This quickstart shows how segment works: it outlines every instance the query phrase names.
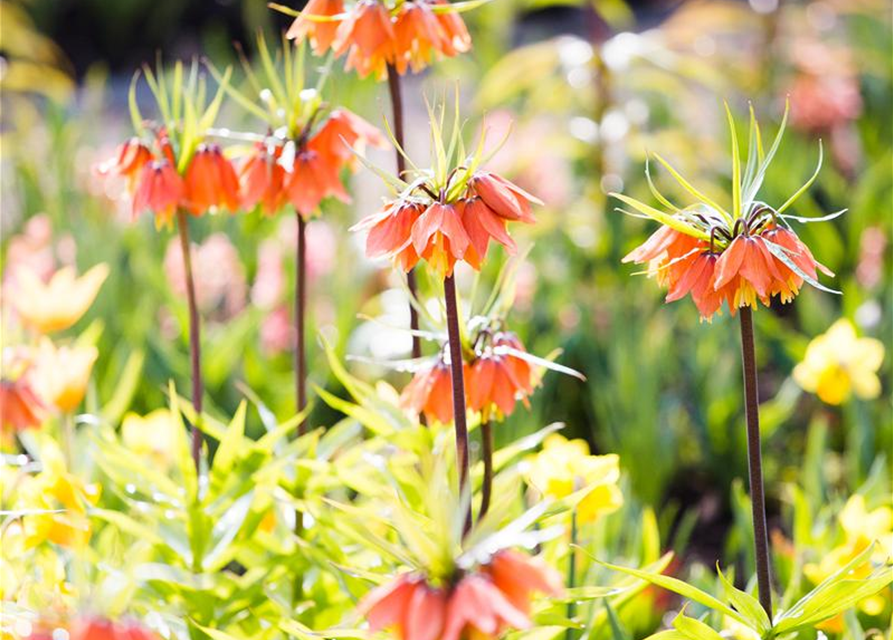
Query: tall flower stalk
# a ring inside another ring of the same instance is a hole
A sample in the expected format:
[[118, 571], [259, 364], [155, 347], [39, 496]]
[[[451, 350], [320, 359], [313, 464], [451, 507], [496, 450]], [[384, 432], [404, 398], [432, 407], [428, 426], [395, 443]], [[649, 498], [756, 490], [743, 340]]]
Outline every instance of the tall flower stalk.
[[239, 183], [234, 168], [224, 156], [220, 147], [210, 142], [210, 133], [230, 77], [230, 70], [218, 75], [218, 90], [210, 101], [206, 102], [206, 79], [194, 61], [188, 70], [179, 61], [166, 77], [161, 69], [157, 74], [147, 67], [142, 71], [157, 103], [158, 120], [144, 120], [136, 99], [137, 74], [132, 82], [129, 99], [133, 125], [137, 135], [120, 146], [117, 155], [99, 169], [101, 173], [118, 175], [126, 179], [132, 202], [133, 217], [147, 210], [154, 214], [157, 227], [171, 227], [176, 216], [183, 261], [188, 306], [192, 396], [192, 404], [195, 416], [192, 425], [192, 455], [196, 470], [200, 468], [202, 441], [201, 424], [204, 389], [201, 370], [200, 321], [192, 263], [187, 215], [200, 216], [212, 211], [225, 210], [235, 213], [240, 207]]
[[[189, 336], [192, 390], [192, 405], [197, 417], [201, 415], [203, 404], [203, 382], [201, 370], [201, 352], [200, 319], [197, 302], [191, 256], [191, 247], [187, 217], [185, 210], [179, 209], [177, 213], [178, 232], [184, 267], [184, 275], [186, 287], [189, 319]], [[199, 468], [202, 443], [202, 433], [194, 424], [191, 435], [191, 452], [196, 469]]]
[[[400, 77], [410, 71], [418, 72], [431, 65], [437, 56], [451, 57], [471, 50], [471, 38], [459, 13], [460, 9], [443, 0], [423, 0], [411, 2], [360, 2], [344, 4], [341, 0], [310, 0], [301, 13], [275, 3], [272, 7], [295, 18], [287, 34], [288, 38], [301, 42], [307, 40], [316, 55], [321, 56], [330, 51], [346, 58], [345, 69], [356, 71], [361, 78], [372, 75], [380, 80], [387, 79], [392, 108], [393, 132], [395, 143], [397, 176], [402, 179], [406, 170], [404, 151], [404, 115]], [[409, 306], [413, 358], [421, 357], [418, 313], [411, 299]], [[411, 269], [406, 272], [408, 292], [412, 299], [418, 294], [415, 272]]]
[[[326, 75], [321, 75], [313, 86], [305, 78], [304, 53], [283, 42], [282, 56], [274, 56], [263, 37], [256, 42], [262, 67], [257, 72], [242, 55], [243, 68], [251, 91], [245, 94], [229, 86], [228, 92], [245, 110], [265, 123], [266, 133], [243, 135], [254, 146], [241, 162], [239, 175], [243, 193], [242, 206], [249, 210], [258, 209], [265, 215], [273, 216], [289, 204], [296, 218], [296, 246], [294, 306], [294, 339], [295, 405], [297, 414], [305, 413], [307, 405], [307, 356], [306, 335], [307, 313], [307, 232], [309, 219], [318, 213], [322, 202], [331, 196], [345, 203], [350, 200], [341, 178], [341, 169], [355, 167], [354, 146], [358, 152], [367, 144], [386, 146], [386, 140], [372, 125], [344, 108], [331, 108], [322, 98]], [[309, 427], [305, 417], [297, 424], [296, 435], [304, 435]], [[250, 99], [249, 95], [259, 96], [258, 100]]]
[[758, 593], [761, 606], [771, 617], [772, 607], [770, 562], [768, 532], [763, 482], [759, 410], [757, 387], [758, 382], [755, 358], [754, 337], [752, 312], [750, 307], [742, 307], [739, 314], [743, 369], [749, 479], [754, 533], [755, 555], [758, 584]]
[[[398, 177], [403, 176], [406, 170], [405, 159], [400, 149], [405, 149], [403, 104], [400, 78], [395, 67], [389, 64], [388, 69], [388, 84], [392, 107], [393, 133], [396, 143], [395, 158]], [[410, 321], [410, 328], [412, 332], [412, 347], [411, 354], [414, 359], [420, 358], [422, 354], [420, 338], [418, 334], [419, 326], [419, 320], [418, 313], [411, 301], [409, 305]], [[417, 285], [414, 269], [406, 273], [408, 293], [414, 299], [417, 295]]]
[[662, 227], [623, 260], [648, 264], [648, 273], [668, 289], [667, 302], [678, 300], [690, 294], [704, 320], [708, 321], [726, 305], [731, 315], [740, 314], [745, 410], [754, 539], [759, 602], [772, 622], [770, 558], [762, 466], [752, 310], [760, 303], [768, 307], [774, 299], [786, 304], [795, 298], [804, 282], [824, 291], [838, 293], [817, 282], [817, 271], [834, 275], [818, 262], [792, 229], [790, 222], [818, 222], [841, 215], [844, 211], [818, 218], [807, 218], [786, 213], [817, 177], [821, 163], [821, 147], [818, 167], [808, 181], [777, 209], [757, 198], [768, 168], [780, 144], [786, 123], [787, 111], [770, 149], [764, 151], [756, 118], [751, 110], [747, 161], [742, 169], [735, 124], [730, 111], [726, 107], [732, 146], [732, 206], [727, 210], [693, 186], [657, 154], [657, 159], [695, 200], [694, 204], [681, 208], [674, 206], [656, 189], [646, 169], [649, 186], [654, 196], [669, 212], [659, 210], [622, 194], [611, 194], [643, 215], [662, 223]]
[[[451, 411], [441, 408], [433, 414], [442, 420], [452, 418], [455, 430], [460, 491], [467, 490], [470, 465], [467, 422], [468, 405], [464, 378], [465, 352], [454, 273], [455, 264], [462, 260], [478, 271], [484, 262], [491, 238], [513, 252], [517, 250], [505, 227], [509, 221], [534, 222], [530, 205], [540, 201], [510, 182], [481, 168], [485, 160], [482, 137], [475, 152], [467, 155], [461, 135], [457, 103], [451, 133], [445, 141], [443, 127], [444, 109], [437, 113], [428, 107], [434, 148], [434, 167], [424, 170], [411, 163], [412, 169], [404, 176], [392, 176], [376, 170], [387, 181], [394, 195], [379, 212], [369, 215], [354, 226], [354, 230], [368, 230], [366, 249], [369, 257], [388, 257], [405, 272], [411, 271], [421, 259], [443, 283], [450, 372]], [[442, 381], [441, 375], [427, 377], [425, 383], [418, 385], [419, 397], [428, 398], [433, 385]], [[464, 524], [467, 531], [471, 524], [470, 507]], [[443, 372], [442, 364], [437, 364], [437, 372]]]

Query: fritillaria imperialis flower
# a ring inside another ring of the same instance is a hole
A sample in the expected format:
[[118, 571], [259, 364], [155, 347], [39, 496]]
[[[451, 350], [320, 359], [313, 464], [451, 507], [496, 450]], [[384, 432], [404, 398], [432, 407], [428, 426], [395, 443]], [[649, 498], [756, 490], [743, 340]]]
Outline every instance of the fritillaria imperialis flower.
[[237, 211], [240, 204], [239, 186], [234, 168], [219, 146], [208, 142], [207, 137], [220, 106], [224, 89], [229, 79], [229, 72], [222, 78], [216, 94], [207, 103], [206, 78], [198, 70], [197, 63], [193, 63], [191, 71], [185, 74], [182, 63], [176, 63], [172, 80], [145, 67], [143, 71], [158, 105], [158, 111], [163, 118], [161, 123], [143, 120], [135, 95], [135, 81], [131, 88], [131, 110], [134, 128], [139, 134], [120, 145], [117, 155], [98, 168], [100, 175], [118, 175], [126, 178], [134, 217], [146, 211], [154, 213], [158, 226], [170, 226], [176, 212], [181, 209], [197, 216], [220, 210]]
[[877, 374], [885, 355], [884, 345], [880, 340], [869, 338], [858, 338], [852, 322], [842, 319], [834, 323], [828, 331], [812, 340], [808, 345], [803, 361], [796, 366], [793, 372], [794, 379], [804, 390], [816, 394], [826, 404], [838, 405], [846, 401], [853, 395], [862, 399], [875, 399], [881, 394], [881, 384]]
[[484, 419], [488, 419], [492, 412], [506, 416], [511, 414], [518, 400], [529, 406], [528, 397], [532, 394], [536, 380], [531, 364], [518, 355], [526, 352], [523, 345], [516, 335], [510, 332], [500, 331], [493, 334], [481, 332], [476, 349], [476, 356], [467, 368], [468, 404], [471, 409], [482, 413]]
[[[792, 301], [805, 281], [818, 289], [833, 292], [817, 282], [818, 270], [830, 276], [835, 275], [818, 262], [790, 226], [789, 220], [804, 222], [828, 219], [844, 212], [823, 218], [812, 219], [789, 215], [784, 213], [815, 180], [818, 170], [803, 187], [781, 206], [776, 209], [756, 199], [766, 171], [779, 145], [784, 128], [784, 121], [773, 144], [764, 157], [761, 145], [752, 144], [743, 176], [736, 143], [733, 149], [733, 207], [728, 211], [693, 187], [660, 157], [655, 156], [699, 202], [683, 209], [674, 206], [649, 183], [656, 198], [672, 212], [666, 213], [621, 194], [611, 194], [641, 213], [660, 222], [663, 226], [624, 258], [624, 262], [647, 263], [649, 274], [669, 290], [665, 301], [670, 302], [690, 295], [704, 320], [709, 320], [726, 304], [733, 316], [743, 306], [756, 307], [758, 301], [768, 306], [774, 297], [785, 303]], [[755, 119], [751, 117], [751, 141], [759, 135]], [[734, 124], [729, 114], [730, 126], [734, 140]]]
[[45, 401], [65, 413], [73, 412], [84, 398], [94, 363], [98, 357], [98, 350], [92, 346], [68, 346], [56, 347], [48, 338], [43, 338], [34, 356], [34, 367], [27, 373], [32, 378], [34, 387]]
[[432, 365], [416, 372], [413, 378], [401, 394], [400, 401], [401, 406], [417, 414], [422, 413], [428, 423], [438, 422], [442, 424], [447, 424], [453, 420], [452, 387], [449, 363], [440, 357]]
[[73, 622], [69, 633], [71, 640], [157, 640], [158, 636], [150, 630], [134, 621], [122, 621], [114, 622], [108, 619], [94, 616], [81, 616]]
[[511, 550], [503, 550], [494, 555], [488, 563], [473, 571], [461, 573], [450, 585], [432, 586], [420, 573], [409, 573], [375, 589], [364, 597], [357, 609], [366, 616], [373, 632], [392, 627], [403, 640], [458, 640], [466, 637], [495, 638], [511, 629], [526, 629], [532, 625], [528, 616], [532, 595], [537, 592], [557, 596], [563, 589], [560, 574], [539, 560]]
[[76, 271], [70, 267], [60, 268], [46, 284], [35, 274], [27, 269], [20, 270], [17, 275], [15, 295], [11, 296], [12, 305], [24, 324], [43, 334], [56, 332], [69, 328], [81, 318], [93, 302], [108, 274], [108, 267], [104, 263], [93, 267], [80, 277], [76, 277]]
[[[305, 217], [315, 212], [324, 198], [334, 197], [344, 202], [351, 201], [341, 181], [340, 173], [343, 168], [355, 168], [353, 149], [361, 151], [366, 144], [385, 148], [388, 144], [379, 131], [365, 120], [345, 109], [334, 109], [320, 125], [318, 111], [314, 110], [303, 127], [296, 131], [293, 140], [270, 137], [266, 142], [257, 143], [249, 156], [245, 159], [240, 171], [243, 207], [250, 210], [259, 205], [264, 214], [273, 215], [287, 203]], [[293, 147], [294, 153], [283, 154], [286, 144]]]
[[27, 375], [23, 375], [15, 380], [0, 380], [0, 428], [4, 432], [8, 430], [17, 431], [29, 428], [40, 427], [47, 408], [33, 388]]
[[366, 252], [369, 257], [388, 257], [405, 272], [411, 270], [423, 258], [442, 276], [450, 276], [457, 261], [463, 260], [476, 269], [480, 269], [486, 257], [490, 241], [494, 240], [505, 247], [510, 254], [515, 254], [517, 246], [506, 230], [507, 222], [535, 223], [530, 205], [543, 203], [507, 180], [486, 171], [465, 172], [455, 171], [442, 189], [433, 184], [417, 184], [412, 193], [386, 203], [380, 211], [361, 220], [352, 230], [368, 230]]
[[471, 50], [471, 39], [466, 27], [457, 10], [445, 0], [417, 0], [398, 3], [394, 8], [378, 0], [361, 0], [347, 7], [339, 0], [311, 0], [290, 27], [286, 36], [299, 42], [308, 39], [315, 55], [322, 55], [330, 48], [337, 57], [345, 56], [345, 69], [354, 69], [362, 77], [373, 75], [378, 78], [386, 78], [389, 64], [402, 76], [410, 69], [416, 73], [431, 64], [437, 56], [451, 57]]
[[582, 439], [568, 440], [559, 434], [552, 434], [544, 441], [542, 451], [530, 458], [527, 476], [529, 484], [542, 494], [556, 498], [562, 498], [585, 489], [587, 494], [577, 505], [576, 515], [580, 522], [588, 522], [617, 510], [623, 503], [623, 496], [617, 484], [619, 480], [619, 458], [616, 454], [590, 455], [589, 445]]

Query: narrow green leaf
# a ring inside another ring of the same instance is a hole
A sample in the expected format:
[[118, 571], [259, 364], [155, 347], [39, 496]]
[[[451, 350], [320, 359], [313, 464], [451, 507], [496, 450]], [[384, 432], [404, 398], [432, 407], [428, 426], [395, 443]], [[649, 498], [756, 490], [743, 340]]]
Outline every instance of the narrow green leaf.
[[741, 161], [736, 129], [733, 117], [730, 109], [727, 103], [724, 103], [725, 110], [730, 131], [732, 160], [732, 182], [733, 218], [737, 220], [742, 214], [741, 173]]
[[748, 625], [757, 630], [761, 638], [771, 627], [771, 623], [767, 614], [760, 604], [754, 597], [747, 593], [736, 588], [725, 576], [717, 563], [717, 573], [722, 584], [728, 601], [733, 607], [748, 619]]
[[707, 241], [710, 239], [709, 235], [699, 229], [691, 226], [679, 219], [673, 216], [660, 211], [648, 205], [623, 194], [611, 192], [609, 195], [618, 199], [658, 222], [690, 236]]
[[780, 207], [776, 211], [777, 214], [781, 214], [798, 200], [802, 194], [806, 192], [816, 180], [820, 172], [823, 161], [823, 146], [821, 140], [819, 142], [819, 159], [815, 171], [806, 183], [802, 186]]
[[719, 612], [745, 624], [747, 623], [743, 616], [727, 605], [709, 594], [681, 580], [671, 577], [607, 563], [594, 558], [594, 561], [610, 569], [634, 576], [662, 588], [673, 592], [709, 608]]
[[826, 292], [842, 296], [842, 292], [827, 287], [823, 285], [802, 270], [790, 257], [787, 250], [783, 247], [767, 240], [764, 243], [770, 252], [774, 256], [805, 281], [813, 287]]
[[654, 156], [658, 161], [676, 180], [687, 192], [699, 201], [705, 204], [719, 212], [727, 219], [731, 218], [729, 214], [717, 203], [695, 187], [690, 183], [679, 173], [661, 156], [655, 152]]
[[683, 611], [678, 614], [673, 622], [675, 628], [687, 638], [690, 640], [723, 640], [723, 637], [716, 631], [706, 624], [696, 619], [685, 616]]

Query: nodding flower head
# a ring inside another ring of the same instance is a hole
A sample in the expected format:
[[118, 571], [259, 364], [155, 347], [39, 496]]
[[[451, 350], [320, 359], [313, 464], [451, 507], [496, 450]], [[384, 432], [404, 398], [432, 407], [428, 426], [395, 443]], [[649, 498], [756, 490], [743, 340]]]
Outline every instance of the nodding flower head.
[[[784, 128], [784, 120], [772, 146], [764, 155], [761, 144], [752, 144], [743, 176], [735, 138], [734, 121], [728, 116], [733, 139], [733, 181], [732, 208], [728, 211], [688, 183], [659, 155], [655, 156], [698, 202], [683, 209], [675, 207], [655, 188], [646, 170], [649, 185], [656, 199], [671, 211], [666, 213], [622, 194], [612, 194], [640, 213], [661, 223], [662, 227], [624, 258], [624, 262], [648, 263], [648, 273], [669, 290], [665, 301], [672, 302], [690, 294], [702, 318], [709, 321], [725, 302], [733, 316], [741, 306], [756, 307], [758, 301], [767, 306], [777, 297], [784, 304], [795, 298], [804, 282], [822, 290], [837, 293], [817, 282], [818, 270], [829, 276], [835, 275], [818, 262], [790, 225], [791, 221], [810, 222], [827, 220], [840, 215], [843, 211], [820, 218], [806, 218], [785, 213], [817, 177], [818, 168], [806, 184], [777, 209], [756, 199], [767, 169], [779, 145]], [[757, 140], [759, 130], [751, 111], [751, 140]]]
[[405, 640], [458, 640], [465, 637], [480, 638], [495, 638], [512, 629], [526, 629], [532, 625], [529, 615], [533, 594], [561, 595], [563, 588], [560, 574], [541, 560], [510, 549], [504, 549], [492, 556], [489, 561], [470, 571], [459, 572], [446, 585], [434, 586], [422, 572], [407, 573], [371, 591], [361, 601], [357, 609], [366, 617], [373, 632], [392, 627]]
[[[543, 204], [539, 200], [503, 178], [487, 172], [474, 172], [460, 189], [451, 196], [446, 194], [452, 191], [452, 178], [445, 188], [434, 190], [430, 184], [420, 183], [396, 199], [388, 201], [381, 210], [362, 219], [352, 230], [369, 229], [365, 251], [370, 258], [388, 257], [401, 269], [408, 272], [423, 258], [442, 277], [452, 275], [456, 262], [464, 261], [478, 271], [484, 264], [491, 239], [502, 245], [513, 255], [518, 249], [507, 229], [507, 223], [518, 221], [532, 224], [535, 220], [530, 211], [532, 204]], [[480, 194], [482, 184], [487, 184], [486, 196]]]
[[299, 41], [308, 40], [315, 54], [322, 55], [331, 49], [337, 57], [344, 56], [346, 70], [355, 70], [361, 78], [372, 75], [380, 79], [387, 77], [390, 67], [402, 76], [408, 71], [419, 72], [431, 64], [438, 56], [452, 57], [471, 49], [471, 38], [457, 8], [452, 6], [447, 0], [415, 0], [391, 4], [378, 0], [360, 0], [347, 6], [340, 0], [311, 0], [290, 27], [286, 37]]
[[482, 330], [475, 345], [475, 358], [469, 365], [468, 380], [468, 401], [470, 408], [481, 413], [487, 419], [494, 413], [499, 416], [509, 416], [513, 411], [518, 400], [529, 406], [529, 397], [538, 381], [532, 365], [522, 357], [527, 352], [520, 340], [515, 334], [505, 331], [490, 332]]

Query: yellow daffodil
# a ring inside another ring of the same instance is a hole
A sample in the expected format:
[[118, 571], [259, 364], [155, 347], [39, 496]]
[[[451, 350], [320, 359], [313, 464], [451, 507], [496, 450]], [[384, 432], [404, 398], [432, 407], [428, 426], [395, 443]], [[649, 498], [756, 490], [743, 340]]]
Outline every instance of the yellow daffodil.
[[93, 366], [98, 356], [98, 351], [94, 346], [80, 347], [57, 347], [45, 336], [41, 341], [34, 358], [34, 368], [29, 374], [38, 393], [46, 402], [55, 406], [61, 411], [68, 413], [74, 411], [83, 400]]
[[[850, 498], [839, 515], [838, 520], [844, 533], [844, 542], [823, 556], [819, 563], [810, 563], [804, 566], [804, 573], [811, 582], [817, 585], [852, 560], [874, 542], [879, 543], [871, 559], [877, 562], [884, 562], [893, 551], [893, 508], [888, 504], [869, 511], [866, 506], [864, 496], [856, 494]], [[882, 614], [887, 605], [887, 598], [883, 592], [860, 601], [858, 606], [865, 614], [876, 616]], [[825, 622], [821, 628], [826, 631], [838, 632], [843, 629], [842, 615]], [[854, 578], [866, 578], [871, 571], [870, 563], [867, 563], [854, 571]]]
[[171, 412], [167, 409], [157, 409], [144, 416], [140, 416], [134, 413], [128, 413], [124, 418], [121, 429], [121, 435], [124, 445], [133, 452], [141, 456], [150, 457], [154, 463], [165, 469], [172, 465], [175, 448], [176, 434], [175, 430], [181, 428]]
[[582, 439], [568, 440], [557, 433], [546, 438], [541, 452], [530, 458], [527, 474], [528, 483], [542, 494], [556, 498], [562, 498], [585, 488], [588, 492], [578, 505], [576, 513], [579, 522], [590, 522], [600, 516], [617, 510], [623, 503], [623, 497], [617, 485], [619, 478], [619, 458], [616, 454], [600, 455], [590, 455], [589, 445]]
[[48, 283], [44, 283], [36, 273], [24, 268], [17, 272], [15, 290], [11, 296], [12, 304], [24, 323], [41, 333], [51, 333], [69, 328], [81, 318], [93, 302], [108, 274], [108, 266], [100, 263], [92, 268], [80, 277], [76, 277], [76, 271], [71, 267], [65, 267], [57, 271]]
[[33, 547], [45, 541], [68, 547], [83, 545], [89, 540], [91, 529], [87, 513], [88, 506], [97, 502], [100, 494], [99, 484], [88, 484], [67, 470], [62, 454], [55, 445], [46, 445], [41, 452], [42, 470], [36, 475], [23, 480], [17, 492], [14, 506], [18, 510], [48, 512], [25, 515], [22, 522], [26, 546]]
[[855, 328], [849, 320], [840, 319], [825, 333], [815, 338], [808, 346], [803, 361], [795, 367], [793, 375], [796, 382], [806, 391], [817, 394], [820, 399], [827, 404], [838, 405], [855, 395], [862, 399], [874, 399], [880, 395], [881, 385], [877, 373], [884, 359], [884, 345], [877, 339], [857, 337]]

